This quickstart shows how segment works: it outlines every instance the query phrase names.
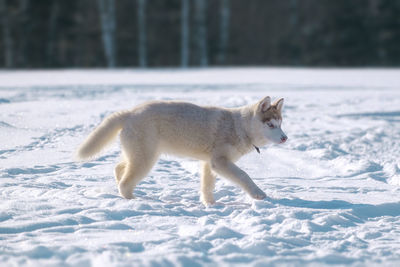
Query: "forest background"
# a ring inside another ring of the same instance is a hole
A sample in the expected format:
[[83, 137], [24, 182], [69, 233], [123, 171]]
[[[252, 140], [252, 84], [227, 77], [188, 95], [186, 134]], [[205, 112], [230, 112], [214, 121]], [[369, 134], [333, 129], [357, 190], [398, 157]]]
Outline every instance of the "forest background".
[[247, 0], [54, 0], [0, 0], [0, 68], [37, 68], [166, 67], [246, 66], [294, 66], [319, 67], [400, 66], [400, 0]]

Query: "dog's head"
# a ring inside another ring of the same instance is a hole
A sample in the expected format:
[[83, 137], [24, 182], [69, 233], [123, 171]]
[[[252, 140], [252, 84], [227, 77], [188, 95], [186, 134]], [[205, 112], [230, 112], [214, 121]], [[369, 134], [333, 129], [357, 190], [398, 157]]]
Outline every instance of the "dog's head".
[[272, 142], [278, 144], [285, 143], [288, 138], [281, 128], [282, 118], [282, 111], [284, 99], [282, 98], [278, 100], [271, 104], [271, 99], [268, 95], [254, 106], [254, 113], [255, 115], [253, 119], [252, 126], [254, 137], [256, 139], [262, 143]]

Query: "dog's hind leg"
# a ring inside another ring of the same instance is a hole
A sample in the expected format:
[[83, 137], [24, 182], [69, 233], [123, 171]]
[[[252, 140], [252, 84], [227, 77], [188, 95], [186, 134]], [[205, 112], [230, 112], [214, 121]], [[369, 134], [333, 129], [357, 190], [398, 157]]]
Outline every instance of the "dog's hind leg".
[[213, 191], [215, 187], [215, 183], [216, 177], [214, 173], [212, 171], [209, 163], [207, 162], [202, 162], [201, 165], [201, 199], [202, 203], [206, 206], [214, 204], [215, 202], [213, 194]]
[[[126, 162], [123, 173], [118, 185], [120, 194], [125, 198], [129, 199], [133, 198], [133, 191], [137, 184], [146, 176], [153, 166], [158, 158], [157, 143], [153, 138], [149, 138], [150, 134], [141, 136], [132, 135], [130, 132], [121, 132], [121, 141], [124, 157], [124, 161]], [[118, 164], [117, 168], [122, 170], [122, 165]]]
[[131, 159], [126, 163], [124, 172], [120, 181], [118, 185], [120, 194], [125, 198], [129, 199], [133, 198], [133, 191], [137, 184], [146, 176], [153, 166], [157, 158], [154, 154], [152, 158], [146, 158], [136, 157]]
[[120, 179], [121, 181], [122, 176], [123, 176], [126, 165], [126, 163], [127, 162], [123, 161], [119, 163], [115, 166], [114, 173], [117, 184], [118, 186]]

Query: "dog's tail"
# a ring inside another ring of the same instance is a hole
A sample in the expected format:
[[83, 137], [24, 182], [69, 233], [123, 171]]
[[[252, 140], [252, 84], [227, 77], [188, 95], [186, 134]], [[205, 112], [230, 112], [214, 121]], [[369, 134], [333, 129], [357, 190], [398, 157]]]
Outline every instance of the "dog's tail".
[[107, 145], [112, 142], [123, 127], [128, 114], [127, 112], [117, 112], [112, 114], [103, 120], [99, 126], [95, 129], [79, 147], [75, 155], [78, 160], [85, 160], [93, 157], [97, 154]]

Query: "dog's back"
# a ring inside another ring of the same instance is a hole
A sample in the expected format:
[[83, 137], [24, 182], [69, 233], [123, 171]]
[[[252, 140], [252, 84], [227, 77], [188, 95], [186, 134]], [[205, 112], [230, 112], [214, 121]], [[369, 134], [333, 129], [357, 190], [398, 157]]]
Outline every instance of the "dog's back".
[[204, 158], [210, 151], [215, 141], [219, 129], [220, 121], [223, 116], [227, 116], [229, 112], [222, 109], [210, 107], [202, 107], [189, 103], [170, 101], [165, 101], [161, 102], [151, 102], [138, 107], [134, 109], [125, 124], [122, 135], [125, 135], [124, 131], [131, 131], [136, 133], [144, 131], [147, 139], [155, 130], [156, 134], [150, 137], [154, 138], [153, 142], [157, 142], [161, 153], [170, 153], [199, 158]]

